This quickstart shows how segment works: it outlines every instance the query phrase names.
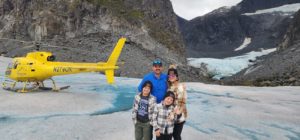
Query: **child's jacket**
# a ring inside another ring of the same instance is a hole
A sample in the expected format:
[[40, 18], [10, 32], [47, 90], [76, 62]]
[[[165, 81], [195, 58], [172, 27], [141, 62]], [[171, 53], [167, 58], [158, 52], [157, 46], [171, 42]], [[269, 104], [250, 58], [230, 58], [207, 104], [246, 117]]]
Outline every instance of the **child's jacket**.
[[155, 130], [159, 129], [161, 134], [172, 134], [173, 132], [175, 118], [174, 113], [174, 107], [175, 106], [171, 105], [168, 107], [167, 108], [164, 104], [163, 106], [163, 102], [161, 103], [156, 105], [154, 110], [153, 117], [153, 124], [154, 130]]
[[[150, 125], [153, 125], [153, 114], [156, 103], [156, 98], [152, 95], [150, 93], [149, 98], [148, 102], [149, 100], [148, 112], [148, 117], [150, 121]], [[139, 94], [135, 96], [134, 105], [133, 103], [132, 119], [135, 124], [137, 121], [137, 113], [140, 101], [141, 101], [141, 96], [142, 96], [140, 92]]]

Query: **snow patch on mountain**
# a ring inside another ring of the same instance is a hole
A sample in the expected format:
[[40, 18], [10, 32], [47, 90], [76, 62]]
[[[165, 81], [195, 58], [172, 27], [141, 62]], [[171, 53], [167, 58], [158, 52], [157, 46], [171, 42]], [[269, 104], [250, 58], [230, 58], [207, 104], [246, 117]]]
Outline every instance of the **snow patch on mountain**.
[[244, 40], [243, 44], [239, 47], [234, 50], [234, 51], [238, 51], [243, 49], [247, 47], [251, 42], [251, 38], [246, 37]]
[[258, 10], [254, 13], [245, 13], [242, 15], [246, 15], [248, 16], [262, 14], [268, 13], [281, 12], [287, 15], [290, 15], [296, 12], [300, 9], [300, 3], [295, 3], [297, 4], [290, 4], [277, 7], [268, 9], [260, 10]]

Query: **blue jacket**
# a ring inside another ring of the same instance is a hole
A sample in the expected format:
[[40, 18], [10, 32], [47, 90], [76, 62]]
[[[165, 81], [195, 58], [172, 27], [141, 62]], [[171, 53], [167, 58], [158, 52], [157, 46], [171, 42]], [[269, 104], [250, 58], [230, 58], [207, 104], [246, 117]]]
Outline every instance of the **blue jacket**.
[[152, 72], [150, 73], [146, 75], [145, 75], [138, 88], [138, 91], [141, 92], [142, 90], [142, 86], [146, 80], [147, 82], [148, 80], [152, 82], [153, 86], [151, 94], [156, 97], [157, 100], [155, 101], [158, 103], [160, 103], [163, 99], [167, 90], [167, 79], [168, 79], [166, 74], [162, 73], [161, 72], [160, 78], [156, 78], [154, 73]]

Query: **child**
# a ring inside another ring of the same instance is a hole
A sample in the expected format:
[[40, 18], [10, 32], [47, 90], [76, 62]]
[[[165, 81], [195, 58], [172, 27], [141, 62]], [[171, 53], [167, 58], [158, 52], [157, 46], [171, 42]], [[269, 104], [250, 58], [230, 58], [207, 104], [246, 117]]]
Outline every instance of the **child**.
[[181, 140], [181, 134], [183, 127], [184, 124], [187, 117], [187, 112], [186, 105], [187, 95], [185, 85], [179, 82], [178, 73], [176, 67], [177, 66], [171, 65], [169, 69], [168, 70], [168, 87], [169, 87], [168, 91], [170, 91], [174, 92], [175, 96], [175, 100], [174, 105], [175, 103], [175, 108], [179, 113], [179, 115], [174, 125], [173, 136], [174, 140]]
[[156, 139], [157, 140], [171, 140], [172, 138], [173, 129], [174, 125], [174, 121], [176, 118], [174, 112], [178, 113], [176, 112], [178, 111], [174, 111], [174, 107], [173, 102], [174, 104], [175, 97], [174, 93], [170, 91], [168, 91], [165, 96], [163, 101], [161, 103], [156, 105], [154, 110], [153, 117], [153, 126], [155, 131]]
[[152, 95], [150, 94], [152, 90], [152, 83], [149, 81], [147, 81], [143, 83], [142, 88], [142, 92], [135, 96], [134, 104], [133, 105], [132, 118], [134, 122], [135, 126], [135, 139], [138, 140], [151, 140], [152, 138], [152, 133], [153, 129], [152, 125], [153, 119], [152, 119], [154, 108], [156, 104], [156, 98]]

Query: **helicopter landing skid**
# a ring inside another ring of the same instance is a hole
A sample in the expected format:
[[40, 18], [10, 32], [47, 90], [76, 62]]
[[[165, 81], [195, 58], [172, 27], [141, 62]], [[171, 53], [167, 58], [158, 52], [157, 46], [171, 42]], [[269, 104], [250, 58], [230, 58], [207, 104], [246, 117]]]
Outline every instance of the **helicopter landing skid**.
[[45, 87], [43, 82], [37, 82], [32, 86], [28, 88], [27, 85], [31, 84], [29, 83], [31, 82], [25, 82], [23, 88], [16, 88], [16, 86], [17, 82], [13, 81], [6, 81], [2, 83], [2, 88], [5, 90], [14, 92], [23, 93], [31, 92], [44, 91], [49, 91], [51, 90], [57, 92], [61, 90], [67, 89], [71, 86], [56, 87], [54, 82], [53, 80], [54, 86], [55, 87]]
[[48, 91], [49, 90], [58, 91], [66, 89], [67, 89], [71, 86], [62, 86], [64, 87], [60, 87], [56, 89], [55, 89], [51, 87], [40, 87], [37, 89]]
[[20, 89], [8, 87], [3, 87], [4, 90], [9, 91], [21, 93], [26, 93], [31, 91], [35, 91], [34, 90], [33, 88], [27, 89]]
[[9, 87], [3, 87], [4, 90], [10, 91], [17, 92], [17, 89], [13, 89]]
[[24, 89], [13, 89], [10, 87], [3, 87], [4, 90], [15, 92], [22, 93], [32, 92], [45, 91], [53, 91], [57, 92], [65, 89], [67, 89], [71, 86], [62, 86], [64, 87], [60, 87], [56, 89], [54, 89], [51, 87], [45, 87], [31, 88], [23, 90]]

